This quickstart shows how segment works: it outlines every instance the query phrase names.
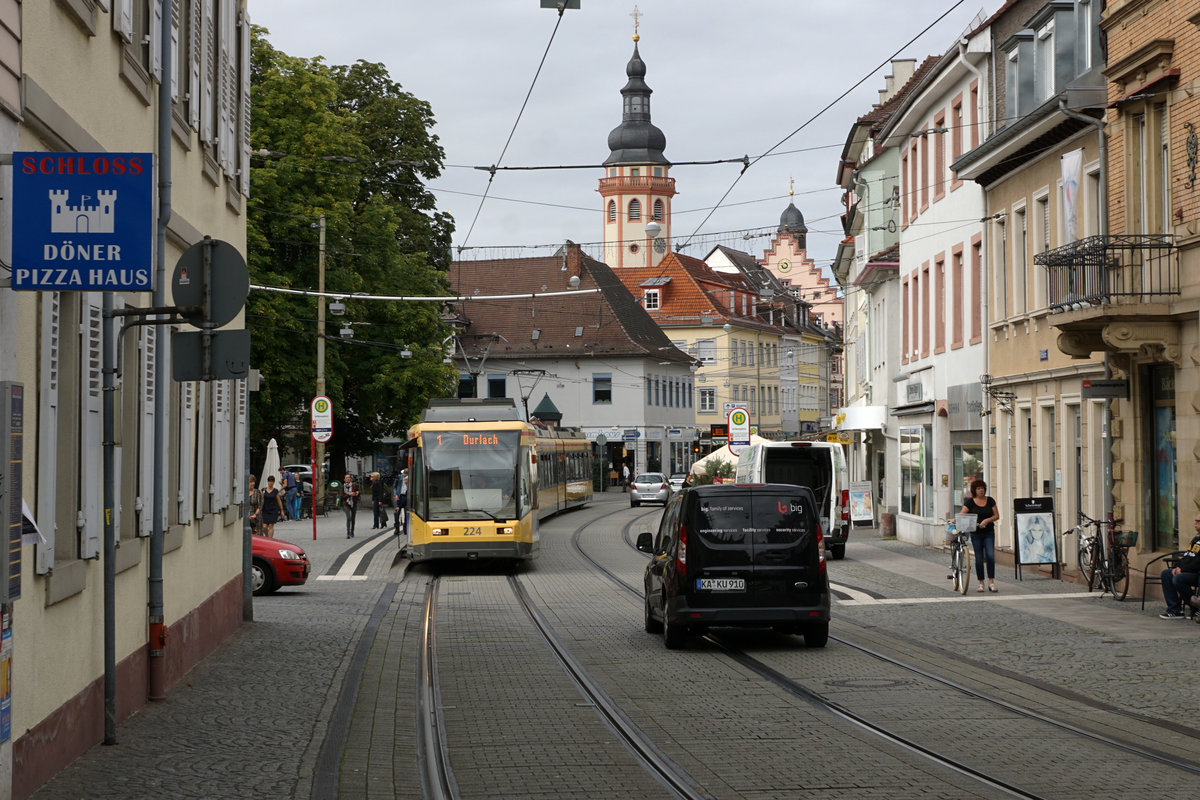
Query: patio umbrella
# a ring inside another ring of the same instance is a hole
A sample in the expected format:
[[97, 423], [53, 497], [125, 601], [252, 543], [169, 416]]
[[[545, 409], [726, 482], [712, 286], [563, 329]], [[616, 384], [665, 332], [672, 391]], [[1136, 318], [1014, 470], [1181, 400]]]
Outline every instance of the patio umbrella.
[[278, 448], [277, 441], [273, 438], [269, 441], [263, 468], [258, 485], [261, 489], [266, 490], [266, 480], [268, 476], [275, 476], [277, 480], [281, 464]]
[[[697, 476], [704, 474], [708, 464], [714, 461], [724, 461], [736, 468], [738, 456], [733, 454], [728, 444], [724, 445], [694, 463], [691, 468], [690, 473]], [[768, 442], [765, 438], [752, 434], [749, 441], [753, 444]]]

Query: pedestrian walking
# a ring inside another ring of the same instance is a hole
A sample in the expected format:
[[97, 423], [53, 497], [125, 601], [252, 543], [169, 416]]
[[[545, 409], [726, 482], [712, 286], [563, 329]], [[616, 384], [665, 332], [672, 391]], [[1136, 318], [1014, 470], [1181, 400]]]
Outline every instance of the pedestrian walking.
[[285, 507], [287, 518], [292, 520], [296, 520], [300, 518], [300, 499], [299, 495], [300, 483], [295, 473], [289, 470], [281, 470]]
[[285, 514], [282, 493], [276, 486], [275, 477], [272, 475], [267, 477], [267, 487], [262, 493], [262, 535], [273, 539], [275, 525]]
[[987, 495], [987, 483], [981, 479], [976, 479], [970, 485], [970, 496], [964, 498], [960, 513], [976, 515], [978, 527], [970, 534], [975, 555], [976, 576], [979, 582], [977, 592], [981, 593], [985, 591], [984, 584], [985, 568], [988, 581], [988, 591], [999, 592], [994, 582], [995, 570], [995, 533], [994, 524], [1000, 517], [998, 507], [994, 499]]
[[408, 469], [404, 468], [397, 476], [393, 487], [394, 503], [394, 535], [398, 535], [403, 531], [407, 536], [407, 515]]
[[624, 463], [622, 466], [622, 491], [624, 494], [628, 490], [630, 483], [630, 471], [628, 463]]
[[247, 504], [250, 512], [249, 519], [252, 534], [258, 534], [261, 528], [262, 521], [261, 516], [261, 511], [263, 500], [262, 492], [257, 487], [257, 480], [254, 475], [250, 475], [248, 483], [248, 497]]
[[350, 474], [346, 474], [340, 490], [343, 510], [346, 516], [346, 538], [354, 538], [356, 511], [360, 494], [359, 487]]
[[1189, 598], [1196, 592], [1197, 584], [1200, 579], [1200, 514], [1193, 519], [1196, 532], [1186, 552], [1181, 555], [1176, 566], [1165, 569], [1159, 574], [1167, 609], [1160, 617], [1164, 619], [1182, 619], [1186, 617], [1183, 611], [1183, 598]]
[[385, 508], [389, 498], [390, 490], [378, 471], [370, 474], [371, 483], [371, 492], [373, 515], [373, 521], [372, 530], [381, 529], [387, 527], [387, 512]]

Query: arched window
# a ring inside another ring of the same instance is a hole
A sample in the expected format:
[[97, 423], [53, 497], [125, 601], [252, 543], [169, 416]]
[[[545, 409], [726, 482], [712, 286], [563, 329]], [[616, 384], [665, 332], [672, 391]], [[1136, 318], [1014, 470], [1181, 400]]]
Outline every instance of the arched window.
[[628, 221], [639, 221], [641, 218], [641, 207], [639, 199], [634, 199], [630, 201], [628, 209]]
[[610, 201], [608, 208], [608, 222], [616, 222], [617, 213], [615, 201]]
[[653, 220], [658, 221], [662, 221], [663, 217], [663, 205], [662, 200], [656, 198], [653, 208]]

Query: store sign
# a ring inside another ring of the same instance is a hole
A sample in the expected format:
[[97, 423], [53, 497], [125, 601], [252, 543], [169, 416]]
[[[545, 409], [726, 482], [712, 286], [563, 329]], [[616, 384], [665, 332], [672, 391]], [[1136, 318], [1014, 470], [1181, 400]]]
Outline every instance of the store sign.
[[949, 427], [951, 431], [980, 431], [982, 415], [984, 408], [982, 385], [978, 383], [960, 385], [947, 386], [947, 406]]
[[152, 153], [75, 153], [19, 152], [13, 153], [12, 290], [85, 291], [148, 291], [152, 289], [153, 261], [154, 158]]

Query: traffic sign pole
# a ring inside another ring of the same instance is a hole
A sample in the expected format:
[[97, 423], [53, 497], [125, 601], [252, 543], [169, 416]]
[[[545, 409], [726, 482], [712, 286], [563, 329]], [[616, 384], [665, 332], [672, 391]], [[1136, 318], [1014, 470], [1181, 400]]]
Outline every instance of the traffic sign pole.
[[[315, 437], [310, 437], [310, 468], [312, 476], [316, 481], [317, 474], [315, 469], [316, 457], [316, 441]], [[317, 493], [314, 485], [311, 498], [312, 506], [312, 517], [313, 539], [315, 541], [317, 537], [317, 526], [316, 499]]]
[[311, 461], [314, 484], [313, 489], [313, 538], [316, 539], [316, 508], [318, 488], [316, 482], [320, 474], [317, 470], [316, 456], [318, 443], [323, 445], [332, 439], [333, 421], [332, 403], [329, 398], [323, 395], [319, 395], [310, 402]]

